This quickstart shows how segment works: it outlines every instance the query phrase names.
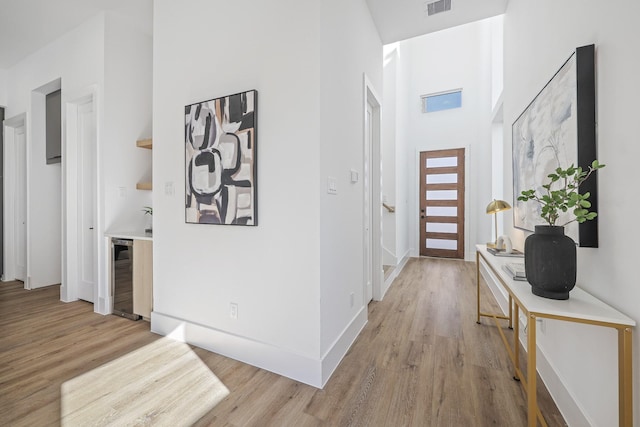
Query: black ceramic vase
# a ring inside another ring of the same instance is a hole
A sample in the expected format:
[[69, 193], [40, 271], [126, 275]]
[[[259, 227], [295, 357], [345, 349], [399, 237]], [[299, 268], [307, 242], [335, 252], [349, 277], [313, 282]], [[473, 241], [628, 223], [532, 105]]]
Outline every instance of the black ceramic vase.
[[535, 226], [535, 234], [530, 235], [525, 241], [525, 248], [524, 252], [526, 277], [532, 288], [533, 294], [550, 299], [565, 300], [569, 298], [569, 292], [574, 288], [576, 281], [576, 246], [574, 241], [564, 234], [564, 227], [558, 226], [541, 226]]

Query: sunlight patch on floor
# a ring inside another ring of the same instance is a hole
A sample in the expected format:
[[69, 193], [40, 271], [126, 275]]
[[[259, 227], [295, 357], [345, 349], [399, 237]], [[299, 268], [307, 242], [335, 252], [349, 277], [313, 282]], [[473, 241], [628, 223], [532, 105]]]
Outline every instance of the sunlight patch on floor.
[[186, 426], [191, 425], [212, 409], [230, 393], [227, 387], [220, 381], [191, 349], [188, 345], [168, 338], [161, 338], [154, 342], [64, 383], [61, 387], [61, 426], [145, 425], [164, 426]]

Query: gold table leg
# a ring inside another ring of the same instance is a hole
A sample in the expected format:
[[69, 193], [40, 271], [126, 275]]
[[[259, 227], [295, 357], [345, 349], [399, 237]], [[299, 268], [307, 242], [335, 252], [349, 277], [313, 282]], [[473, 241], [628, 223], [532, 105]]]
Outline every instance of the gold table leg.
[[633, 427], [633, 404], [632, 389], [633, 385], [632, 368], [632, 329], [628, 327], [622, 329], [618, 329], [618, 364], [619, 376], [618, 380], [619, 384], [619, 423], [620, 427]]
[[479, 260], [480, 256], [479, 252], [476, 251], [476, 268], [477, 300], [477, 319], [476, 323], [478, 324], [482, 323], [480, 321], [480, 271]]
[[537, 401], [536, 384], [537, 380], [536, 373], [536, 316], [532, 314], [529, 314], [527, 322], [527, 392], [528, 410], [527, 414], [528, 418], [528, 427], [537, 427]]
[[509, 294], [509, 329], [513, 329], [513, 299], [510, 293]]
[[515, 358], [514, 356], [515, 362], [514, 360], [515, 367], [514, 380], [521, 381], [518, 373], [520, 369], [520, 337], [519, 328], [520, 330], [519, 323], [519, 306], [515, 303], [515, 315], [514, 319], [515, 319], [514, 325], [515, 329], [514, 334], [514, 352]]

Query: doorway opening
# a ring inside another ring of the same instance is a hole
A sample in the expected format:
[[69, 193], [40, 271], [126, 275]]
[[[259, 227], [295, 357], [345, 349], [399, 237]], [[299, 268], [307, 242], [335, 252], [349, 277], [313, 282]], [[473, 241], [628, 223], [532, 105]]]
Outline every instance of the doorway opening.
[[383, 296], [382, 240], [382, 194], [381, 184], [382, 180], [381, 161], [381, 105], [380, 98], [365, 74], [364, 79], [364, 121], [363, 186], [363, 218], [364, 228], [363, 232], [364, 264], [364, 288], [365, 304], [369, 303], [372, 299], [381, 300]]
[[23, 282], [26, 289], [30, 289], [28, 278], [28, 262], [27, 237], [28, 233], [27, 214], [27, 175], [26, 114], [22, 114], [3, 121], [3, 127], [4, 140], [3, 145], [3, 211], [3, 281], [19, 280]]
[[73, 301], [79, 299], [93, 303], [99, 299], [98, 285], [98, 246], [100, 242], [97, 233], [98, 228], [97, 223], [97, 129], [95, 95], [93, 92], [66, 103], [66, 127], [67, 131], [64, 155], [67, 160], [65, 164], [65, 234], [66, 250], [63, 261], [66, 278], [61, 289], [61, 301]]
[[465, 185], [465, 148], [420, 152], [420, 220], [420, 255], [438, 257], [464, 259]]

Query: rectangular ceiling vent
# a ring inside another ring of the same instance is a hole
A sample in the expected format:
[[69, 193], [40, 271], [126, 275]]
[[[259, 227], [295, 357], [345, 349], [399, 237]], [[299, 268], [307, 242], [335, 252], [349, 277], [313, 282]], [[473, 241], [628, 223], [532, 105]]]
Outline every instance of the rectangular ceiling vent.
[[431, 16], [438, 13], [449, 11], [451, 10], [451, 0], [438, 0], [440, 1], [431, 2], [426, 4], [427, 8], [427, 12], [428, 16]]

